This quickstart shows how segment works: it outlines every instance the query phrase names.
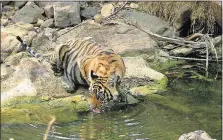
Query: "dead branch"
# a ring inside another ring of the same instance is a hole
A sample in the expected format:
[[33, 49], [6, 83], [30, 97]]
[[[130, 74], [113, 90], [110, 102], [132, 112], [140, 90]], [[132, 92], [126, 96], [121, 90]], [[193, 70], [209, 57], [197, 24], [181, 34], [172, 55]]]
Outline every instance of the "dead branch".
[[48, 134], [53, 124], [56, 120], [55, 116], [50, 117], [52, 118], [50, 122], [49, 121], [48, 126], [45, 133], [43, 140], [47, 140]]
[[185, 46], [193, 48], [199, 48], [203, 47], [204, 48], [206, 44], [205, 42], [197, 42], [184, 40], [183, 38], [181, 39], [168, 38], [168, 37], [161, 36], [157, 34], [150, 32], [152, 31], [147, 31], [141, 28], [137, 23], [136, 21], [135, 24], [132, 23], [126, 20], [125, 18], [121, 17], [124, 21], [127, 24], [135, 27], [147, 34], [151, 37], [155, 39], [156, 40], [166, 41], [169, 42], [176, 44]]
[[[207, 61], [207, 59], [205, 59], [193, 58], [183, 57], [169, 56], [162, 56], [160, 57], [165, 57], [173, 59], [184, 60], [197, 61]], [[217, 60], [215, 60], [208, 59], [208, 61], [212, 62], [216, 62], [218, 61]], [[218, 60], [219, 61], [223, 61], [222, 60]]]

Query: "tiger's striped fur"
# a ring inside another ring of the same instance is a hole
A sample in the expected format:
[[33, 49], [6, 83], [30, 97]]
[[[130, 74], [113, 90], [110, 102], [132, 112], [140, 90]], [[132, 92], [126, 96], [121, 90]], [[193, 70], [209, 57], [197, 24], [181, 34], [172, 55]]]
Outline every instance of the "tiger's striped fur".
[[[113, 50], [104, 47], [100, 44], [89, 38], [82, 39], [70, 40], [65, 43], [61, 45], [57, 46], [54, 52], [54, 59], [51, 63], [52, 65], [52, 69], [57, 73], [59, 72], [63, 74], [63, 76], [73, 88], [75, 90], [77, 85], [89, 85], [89, 90], [92, 95], [91, 102], [92, 108], [96, 108], [100, 107], [101, 103], [112, 100], [118, 93], [117, 89], [121, 79], [125, 73], [125, 67], [124, 63], [122, 59], [119, 55], [115, 54]], [[40, 55], [31, 50], [21, 39], [20, 36], [16, 38], [21, 42], [23, 47], [31, 54], [35, 57], [39, 59]]]

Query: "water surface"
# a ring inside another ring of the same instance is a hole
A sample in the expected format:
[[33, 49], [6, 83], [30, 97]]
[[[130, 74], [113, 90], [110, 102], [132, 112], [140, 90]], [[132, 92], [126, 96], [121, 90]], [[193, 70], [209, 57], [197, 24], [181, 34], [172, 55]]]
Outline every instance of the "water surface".
[[[50, 140], [77, 140], [81, 139], [90, 140], [153, 140], [177, 140], [181, 134], [201, 129], [206, 131], [211, 137], [220, 140], [222, 139], [221, 132], [222, 131], [221, 126], [221, 81], [211, 82], [203, 82], [195, 80], [190, 80], [180, 79], [169, 85], [168, 91], [161, 94], [172, 101], [190, 108], [190, 113], [172, 109], [165, 105], [160, 104], [154, 101], [147, 99], [136, 106], [129, 107], [125, 109], [116, 111], [109, 112], [102, 114], [85, 113], [79, 114], [77, 118], [69, 122], [56, 122], [53, 126], [48, 138]], [[36, 140], [44, 139], [43, 138], [47, 125], [46, 123], [37, 123], [33, 122], [28, 124], [14, 123], [6, 123], [2, 124], [2, 131], [1, 140], [7, 140], [12, 137], [16, 140], [25, 140], [29, 139]], [[64, 111], [62, 115], [70, 116], [74, 115], [73, 113]]]

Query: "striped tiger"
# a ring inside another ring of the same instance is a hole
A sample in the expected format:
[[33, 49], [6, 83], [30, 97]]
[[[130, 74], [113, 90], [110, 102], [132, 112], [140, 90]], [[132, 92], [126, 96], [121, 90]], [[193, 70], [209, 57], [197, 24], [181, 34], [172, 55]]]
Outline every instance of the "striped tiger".
[[[115, 54], [113, 50], [104, 47], [100, 44], [96, 42], [91, 38], [80, 39], [70, 40], [63, 44], [56, 47], [53, 56], [49, 62], [51, 63], [53, 72], [62, 76], [64, 80], [69, 86], [65, 88], [70, 92], [74, 92], [78, 85], [89, 85], [89, 91], [91, 94], [90, 104], [92, 109], [99, 108], [103, 104], [108, 102], [112, 100], [116, 100], [118, 96], [118, 90], [120, 82], [125, 73], [125, 66], [123, 60], [119, 55]], [[24, 49], [28, 51], [31, 55], [37, 58], [41, 58], [41, 55], [37, 53], [32, 50], [25, 44], [21, 38], [17, 36], [17, 38], [21, 43]]]

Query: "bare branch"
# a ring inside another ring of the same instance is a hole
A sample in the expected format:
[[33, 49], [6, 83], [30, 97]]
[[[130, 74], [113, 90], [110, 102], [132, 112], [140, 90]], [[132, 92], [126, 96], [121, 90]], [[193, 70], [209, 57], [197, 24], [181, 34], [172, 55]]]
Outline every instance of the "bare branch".
[[[205, 46], [207, 44], [204, 42], [199, 42], [189, 41], [182, 39], [178, 39], [170, 38], [162, 36], [159, 35], [151, 32], [152, 31], [147, 31], [141, 28], [137, 23], [137, 22], [134, 24], [128, 21], [124, 18], [122, 16], [122, 18], [126, 24], [133, 26], [137, 28], [147, 34], [151, 37], [156, 39], [157, 40], [165, 41], [175, 43], [175, 44], [187, 46], [193, 48], [200, 48]], [[202, 45], [204, 46], [201, 46]]]
[[[168, 56], [162, 56], [160, 57], [165, 57], [173, 59], [185, 60], [196, 61], [207, 61], [207, 59], [191, 58], [186, 57], [182, 57]], [[208, 59], [208, 61], [213, 62], [217, 62], [217, 61], [217, 60], [213, 60]], [[218, 61], [221, 61], [223, 60], [218, 60]]]
[[55, 116], [50, 117], [52, 118], [50, 122], [49, 121], [48, 126], [44, 136], [43, 140], [47, 140], [48, 134], [53, 124], [56, 120]]

